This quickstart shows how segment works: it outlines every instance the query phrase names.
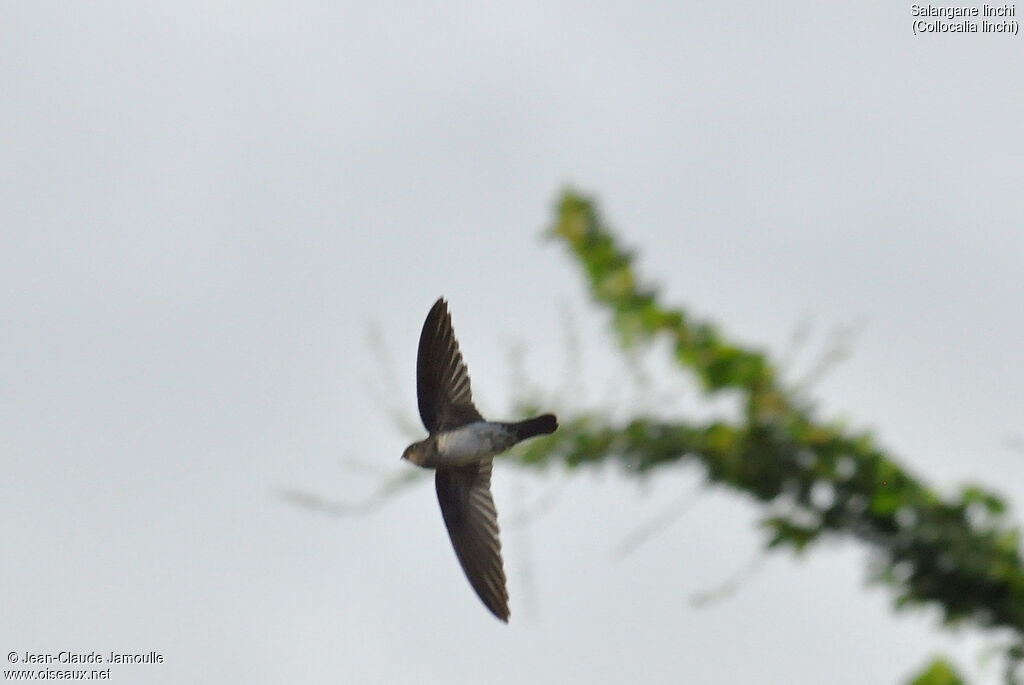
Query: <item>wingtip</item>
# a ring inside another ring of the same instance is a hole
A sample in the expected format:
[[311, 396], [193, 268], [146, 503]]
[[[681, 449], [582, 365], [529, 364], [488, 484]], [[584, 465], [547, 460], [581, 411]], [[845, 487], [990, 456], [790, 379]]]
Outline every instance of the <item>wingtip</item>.
[[427, 318], [429, 319], [437, 314], [447, 312], [447, 301], [444, 296], [440, 296], [435, 300], [430, 309]]
[[507, 603], [499, 606], [489, 606], [487, 607], [490, 611], [497, 619], [505, 624], [509, 623], [510, 612]]

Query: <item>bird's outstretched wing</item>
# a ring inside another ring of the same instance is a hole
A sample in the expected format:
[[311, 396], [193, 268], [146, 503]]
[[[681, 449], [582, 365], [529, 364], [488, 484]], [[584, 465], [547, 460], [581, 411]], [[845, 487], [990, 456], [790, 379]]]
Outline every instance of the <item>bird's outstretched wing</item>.
[[435, 481], [440, 506], [454, 549], [467, 578], [479, 597], [489, 610], [502, 621], [507, 622], [509, 615], [507, 590], [501, 555], [497, 516], [490, 488], [492, 464], [489, 459], [481, 463], [455, 469], [437, 469]]
[[456, 340], [446, 302], [443, 298], [439, 298], [428, 313], [420, 337], [417, 362], [417, 388], [419, 412], [424, 425], [431, 434], [444, 430], [448, 430], [483, 419], [473, 404], [469, 376]]

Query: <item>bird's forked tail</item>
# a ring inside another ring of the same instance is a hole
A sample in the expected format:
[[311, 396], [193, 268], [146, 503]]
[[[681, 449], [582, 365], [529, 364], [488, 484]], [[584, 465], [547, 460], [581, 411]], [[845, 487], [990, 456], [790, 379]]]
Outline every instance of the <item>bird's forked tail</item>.
[[513, 424], [512, 425], [516, 433], [517, 440], [524, 440], [539, 435], [554, 433], [558, 427], [557, 418], [551, 414], [545, 414], [540, 416]]

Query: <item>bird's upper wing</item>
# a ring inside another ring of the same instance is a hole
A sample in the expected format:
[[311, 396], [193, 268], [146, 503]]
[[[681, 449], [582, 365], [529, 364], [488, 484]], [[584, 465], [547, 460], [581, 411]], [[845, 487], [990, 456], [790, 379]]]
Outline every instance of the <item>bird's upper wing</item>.
[[490, 460], [457, 469], [437, 469], [435, 483], [442, 512], [454, 549], [467, 578], [482, 601], [493, 614], [507, 623], [509, 615], [507, 590], [501, 555], [497, 516], [490, 488], [492, 464]]
[[451, 429], [483, 419], [473, 404], [469, 376], [455, 337], [446, 303], [443, 298], [439, 298], [426, 317], [420, 337], [417, 362], [417, 388], [419, 412], [424, 425], [430, 433]]

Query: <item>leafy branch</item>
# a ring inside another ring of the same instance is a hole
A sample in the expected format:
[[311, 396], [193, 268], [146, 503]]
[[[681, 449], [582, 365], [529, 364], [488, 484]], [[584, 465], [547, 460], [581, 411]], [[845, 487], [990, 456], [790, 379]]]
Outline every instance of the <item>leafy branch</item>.
[[516, 454], [524, 465], [563, 462], [571, 467], [614, 461], [639, 474], [687, 460], [700, 463], [707, 481], [737, 490], [770, 507], [763, 520], [766, 548], [802, 552], [825, 535], [856, 539], [872, 549], [871, 579], [892, 589], [896, 609], [917, 605], [938, 607], [946, 624], [969, 621], [986, 628], [1006, 629], [1014, 640], [1006, 650], [1006, 682], [1017, 682], [1015, 672], [1024, 655], [1024, 575], [1018, 530], [1007, 517], [1007, 505], [998, 495], [978, 485], [965, 486], [954, 496], [943, 496], [903, 466], [869, 435], [820, 418], [798, 391], [784, 386], [769, 356], [731, 341], [714, 325], [691, 316], [684, 308], [664, 305], [656, 289], [643, 283], [633, 266], [633, 255], [620, 246], [590, 199], [569, 190], [561, 197], [549, 235], [566, 246], [584, 271], [591, 297], [611, 314], [624, 351], [658, 338], [669, 340], [673, 363], [696, 378], [707, 397], [726, 392], [739, 395], [743, 415], [736, 421], [689, 422], [684, 418], [667, 420], [641, 415], [615, 423], [594, 412], [565, 417], [558, 432], [534, 442]]

